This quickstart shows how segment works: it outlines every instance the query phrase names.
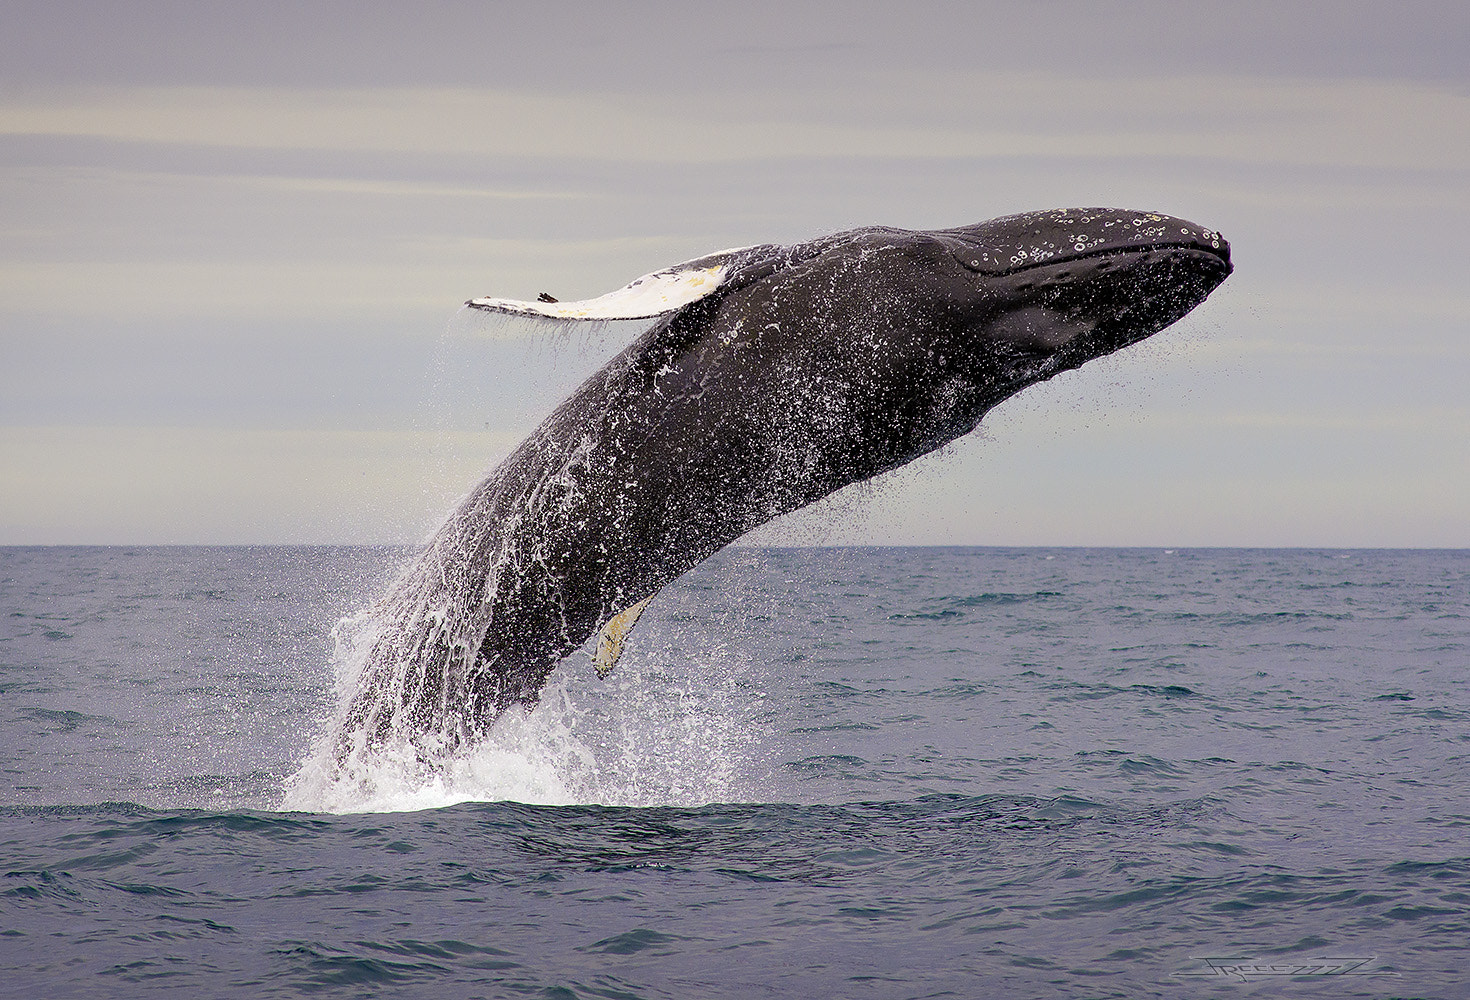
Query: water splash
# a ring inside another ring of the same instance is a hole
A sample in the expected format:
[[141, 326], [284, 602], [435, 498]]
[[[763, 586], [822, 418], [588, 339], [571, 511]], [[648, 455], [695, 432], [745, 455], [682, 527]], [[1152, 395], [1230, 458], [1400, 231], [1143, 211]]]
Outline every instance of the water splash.
[[507, 800], [558, 805], [599, 801], [597, 763], [575, 731], [576, 710], [567, 699], [550, 696], [535, 712], [506, 714], [484, 741], [434, 756], [425, 753], [423, 740], [396, 739], [362, 750], [346, 760], [337, 760], [332, 739], [320, 739], [312, 756], [288, 782], [282, 804], [283, 809], [340, 813], [407, 811], [443, 807], [462, 802]]
[[[285, 785], [285, 808], [336, 811], [424, 808], [468, 800], [507, 799], [539, 803], [698, 803], [739, 797], [724, 745], [738, 742], [726, 720], [743, 714], [733, 703], [712, 711], [705, 695], [723, 698], [721, 685], [675, 685], [650, 696], [628, 681], [640, 664], [626, 660], [609, 684], [594, 680], [581, 660], [551, 675], [534, 708], [526, 710], [566, 647], [540, 649], [569, 626], [553, 618], [526, 629], [501, 620], [517, 605], [563, 604], [558, 588], [570, 577], [536, 541], [537, 533], [517, 531], [520, 521], [536, 522], [585, 497], [586, 440], [573, 449], [545, 448], [545, 467], [503, 489], [485, 484], [460, 500], [446, 522], [371, 606], [342, 620], [334, 631], [335, 706], [309, 758]], [[484, 416], [536, 420], [648, 323], [583, 324], [569, 328], [527, 318], [489, 317], [472, 311], [456, 316], [441, 345], [433, 394], [441, 410], [434, 421], [442, 431], [470, 428]], [[486, 666], [479, 655], [487, 637], [504, 662]], [[654, 631], [645, 621], [642, 638]]]
[[384, 619], [372, 608], [343, 619], [334, 631], [339, 706], [306, 760], [285, 785], [282, 809], [342, 813], [420, 810], [471, 801], [514, 801], [545, 805], [690, 806], [757, 799], [768, 793], [758, 788], [769, 750], [764, 740], [750, 738], [765, 700], [742, 650], [718, 638], [720, 621], [705, 620], [700, 635], [689, 635], [693, 622], [672, 622], [655, 611], [640, 629], [639, 642], [607, 680], [598, 680], [587, 656], [573, 655], [553, 673], [535, 708], [505, 711], [482, 737], [468, 743], [418, 729], [407, 717], [397, 719], [384, 739], [372, 740], [350, 711], [363, 685], [375, 683], [366, 661], [385, 629]]

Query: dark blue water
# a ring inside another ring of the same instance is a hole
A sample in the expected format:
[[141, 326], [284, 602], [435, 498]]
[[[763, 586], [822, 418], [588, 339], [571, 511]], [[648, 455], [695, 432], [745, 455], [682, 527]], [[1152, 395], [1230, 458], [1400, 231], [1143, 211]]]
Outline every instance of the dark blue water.
[[1470, 996], [1470, 552], [904, 549], [728, 551], [657, 598], [607, 682], [579, 656], [567, 661], [533, 715], [509, 720], [490, 745], [430, 777], [390, 766], [358, 800], [301, 772], [335, 699], [331, 626], [367, 600], [403, 554], [371, 549], [0, 549], [0, 996], [893, 997]]

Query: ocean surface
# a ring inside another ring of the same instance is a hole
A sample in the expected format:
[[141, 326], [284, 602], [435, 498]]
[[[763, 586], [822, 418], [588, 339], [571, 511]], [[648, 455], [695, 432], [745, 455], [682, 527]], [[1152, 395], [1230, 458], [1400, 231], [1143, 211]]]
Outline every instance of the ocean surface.
[[655, 600], [607, 681], [579, 654], [564, 662], [535, 712], [506, 718], [486, 745], [431, 772], [390, 766], [355, 791], [313, 783], [308, 762], [338, 699], [339, 620], [368, 604], [409, 554], [393, 548], [0, 548], [0, 996], [725, 998], [778, 997], [1470, 997], [1470, 551], [969, 549], [728, 549]]

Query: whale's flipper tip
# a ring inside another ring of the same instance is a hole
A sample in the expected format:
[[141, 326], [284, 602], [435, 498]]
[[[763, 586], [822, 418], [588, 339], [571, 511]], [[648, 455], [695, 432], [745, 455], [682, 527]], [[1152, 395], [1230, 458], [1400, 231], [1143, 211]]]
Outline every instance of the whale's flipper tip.
[[650, 595], [616, 615], [605, 624], [600, 634], [594, 659], [594, 665], [599, 679], [606, 678], [615, 667], [622, 654], [626, 639], [654, 595]]

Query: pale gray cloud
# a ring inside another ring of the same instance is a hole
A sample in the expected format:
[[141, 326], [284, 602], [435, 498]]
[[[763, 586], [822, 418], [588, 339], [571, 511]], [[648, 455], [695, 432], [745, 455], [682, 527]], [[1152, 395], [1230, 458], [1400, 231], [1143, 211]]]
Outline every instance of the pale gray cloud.
[[30, 544], [182, 543], [233, 544], [284, 541], [346, 543], [418, 541], [496, 458], [506, 455], [520, 437], [503, 432], [395, 431], [342, 431], [166, 426], [0, 427], [0, 453], [6, 457], [7, 474], [0, 482], [0, 510], [5, 511], [5, 531]]
[[859, 83], [819, 84], [795, 96], [754, 83], [716, 98], [704, 93], [662, 95], [657, 101], [605, 95], [597, 89], [563, 96], [511, 91], [419, 88], [328, 90], [232, 87], [58, 88], [0, 102], [0, 135], [75, 136], [133, 142], [273, 149], [703, 164], [710, 162], [824, 157], [1129, 159], [1165, 157], [1231, 162], [1423, 170], [1462, 169], [1470, 155], [1470, 97], [1450, 87], [1392, 80], [1302, 80], [1201, 76], [1092, 78], [1051, 71], [1006, 74], [927, 69], [864, 74]]

